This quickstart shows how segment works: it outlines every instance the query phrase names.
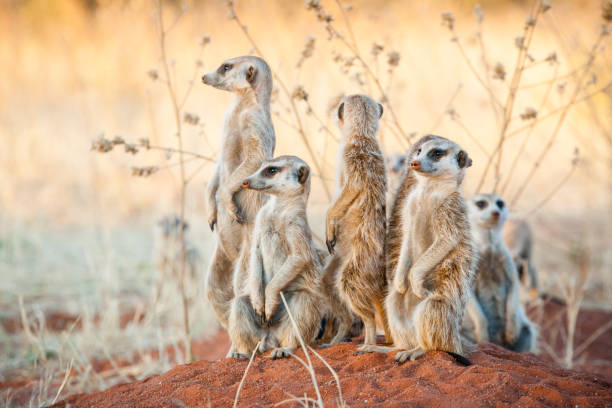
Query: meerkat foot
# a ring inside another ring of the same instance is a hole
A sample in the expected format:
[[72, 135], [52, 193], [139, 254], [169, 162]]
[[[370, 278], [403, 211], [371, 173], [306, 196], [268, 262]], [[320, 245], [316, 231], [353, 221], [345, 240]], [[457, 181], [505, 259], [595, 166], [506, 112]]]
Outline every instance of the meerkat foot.
[[280, 347], [273, 350], [270, 355], [270, 359], [274, 360], [279, 359], [286, 358], [290, 357], [294, 350], [293, 348], [287, 347]]
[[249, 359], [251, 355], [247, 354], [241, 353], [230, 350], [226, 356], [226, 358], [243, 359]]
[[373, 353], [374, 352], [381, 353], [385, 354], [391, 351], [396, 350], [397, 349], [393, 347], [383, 346], [364, 344], [360, 346], [359, 346], [354, 354], [356, 355], [359, 354]]
[[394, 361], [399, 364], [402, 364], [408, 360], [413, 361], [420, 357], [426, 353], [426, 351], [422, 349], [417, 347], [417, 348], [409, 350], [404, 350], [397, 353], [394, 358]]

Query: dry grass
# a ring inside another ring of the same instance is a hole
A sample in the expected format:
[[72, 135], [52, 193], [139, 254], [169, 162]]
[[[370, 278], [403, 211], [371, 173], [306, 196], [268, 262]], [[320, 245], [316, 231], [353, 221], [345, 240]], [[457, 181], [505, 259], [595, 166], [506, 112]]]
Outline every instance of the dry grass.
[[[212, 248], [212, 237], [206, 225], [203, 188], [220, 145], [222, 119], [231, 95], [200, 85], [198, 77], [229, 57], [249, 53], [263, 54], [273, 68], [277, 89], [272, 102], [278, 154], [298, 154], [314, 165], [315, 170], [310, 212], [313, 231], [320, 236], [334, 178], [338, 134], [332, 115], [340, 93], [369, 93], [386, 105], [380, 136], [385, 153], [405, 151], [412, 139], [430, 131], [458, 140], [475, 161], [466, 181], [466, 191], [496, 190], [513, 203], [512, 212], [529, 216], [536, 226], [536, 255], [544, 289], [575, 298], [573, 310], [584, 304], [611, 307], [612, 232], [609, 209], [612, 202], [612, 108], [611, 89], [612, 57], [598, 1], [580, 6], [564, 1], [545, 11], [538, 1], [525, 6], [485, 2], [482, 8], [442, 1], [418, 4], [331, 1], [298, 3], [245, 1], [179, 5], [151, 1], [103, 2], [93, 11], [77, 0], [54, 2], [32, 0], [7, 3], [0, 10], [0, 73], [4, 79], [0, 88], [0, 176], [4, 181], [0, 195], [0, 317], [29, 321], [18, 334], [0, 329], [0, 351], [9, 358], [0, 365], [0, 382], [16, 374], [40, 379], [29, 405], [42, 405], [69, 392], [102, 389], [132, 374], [139, 378], [189, 359], [188, 337], [199, 337], [216, 328], [209, 308], [202, 300], [187, 307], [185, 288], [201, 285], [200, 281], [186, 283], [184, 274], [145, 317], [122, 328], [119, 322], [125, 310], [147, 310], [155, 284], [150, 227], [160, 214], [177, 211], [190, 220], [193, 241], [205, 258], [202, 272]], [[569, 236], [579, 235], [590, 254], [589, 277], [574, 294], [555, 286], [560, 271], [571, 281], [577, 268], [566, 256]], [[59, 332], [46, 329], [45, 313], [59, 308], [78, 317], [79, 323]], [[91, 362], [98, 357], [111, 360], [112, 372], [96, 373]], [[563, 359], [569, 365], [585, 346], [577, 344]], [[135, 359], [131, 369], [112, 362], [120, 358]], [[113, 150], [104, 156], [87, 152], [93, 138], [95, 150]], [[142, 351], [154, 349], [160, 353], [155, 360]], [[66, 376], [66, 367], [72, 361], [73, 376]], [[168, 345], [178, 352], [168, 356]]]

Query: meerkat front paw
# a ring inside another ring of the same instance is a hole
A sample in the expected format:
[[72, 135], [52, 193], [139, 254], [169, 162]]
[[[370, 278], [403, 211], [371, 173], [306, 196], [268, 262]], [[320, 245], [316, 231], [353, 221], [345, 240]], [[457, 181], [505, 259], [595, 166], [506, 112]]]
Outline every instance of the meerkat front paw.
[[396, 354], [394, 358], [394, 361], [399, 364], [403, 364], [405, 362], [409, 360], [414, 361], [426, 353], [426, 351], [421, 349], [422, 348], [416, 348], [411, 350], [407, 350], [401, 351]]
[[265, 315], [269, 318], [271, 318], [276, 311], [277, 310], [278, 302], [278, 293], [274, 293], [266, 291], [265, 308]]
[[418, 274], [414, 273], [411, 271], [409, 275], [410, 277], [410, 285], [413, 292], [417, 297], [421, 298], [425, 298], [429, 293], [429, 291], [425, 289], [424, 284], [424, 279]]
[[336, 244], [337, 239], [336, 230], [337, 230], [335, 222], [331, 221], [330, 220], [327, 224], [326, 235], [326, 242], [327, 248], [329, 253], [332, 254], [334, 253], [334, 248]]
[[214, 214], [210, 214], [212, 215], [208, 218], [208, 223], [211, 231], [214, 231], [214, 229], [217, 223], [217, 214], [215, 210]]
[[396, 292], [403, 294], [405, 293], [407, 289], [406, 280], [404, 276], [398, 271], [396, 271], [395, 276], [393, 280], [393, 286]]
[[264, 306], [264, 299], [258, 294], [251, 294], [250, 296], [251, 304], [255, 313], [255, 314], [259, 316], [261, 321], [263, 322], [265, 321]]

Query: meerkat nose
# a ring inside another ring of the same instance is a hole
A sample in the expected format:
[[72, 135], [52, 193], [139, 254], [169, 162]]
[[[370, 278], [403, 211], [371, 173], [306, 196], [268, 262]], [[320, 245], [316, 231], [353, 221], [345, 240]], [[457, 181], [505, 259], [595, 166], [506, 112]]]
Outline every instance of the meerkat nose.
[[414, 170], [418, 170], [420, 167], [420, 161], [412, 161], [410, 164], [411, 168]]
[[242, 184], [242, 188], [245, 189], [249, 188], [249, 184], [250, 184], [248, 180], [245, 180]]
[[493, 218], [498, 219], [500, 215], [501, 214], [497, 211], [492, 211], [491, 215], [492, 215]]

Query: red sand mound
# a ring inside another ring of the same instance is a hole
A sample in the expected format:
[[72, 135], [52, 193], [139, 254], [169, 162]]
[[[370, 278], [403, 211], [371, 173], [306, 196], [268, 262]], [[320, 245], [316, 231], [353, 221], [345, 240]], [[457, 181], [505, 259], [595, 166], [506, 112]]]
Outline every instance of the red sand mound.
[[[412, 406], [452, 406], [457, 407], [496, 406], [612, 406], [612, 385], [602, 377], [561, 369], [530, 354], [517, 354], [489, 344], [483, 345], [470, 358], [475, 364], [469, 367], [460, 366], [448, 354], [441, 352], [428, 353], [419, 360], [401, 365], [394, 364], [390, 355], [378, 354], [354, 355], [357, 343], [347, 343], [318, 351], [339, 374], [344, 400], [350, 407], [373, 406], [378, 405], [387, 407]], [[149, 377], [138, 382], [116, 386], [100, 393], [72, 395], [54, 407], [209, 407], [231, 406], [248, 361], [224, 359], [215, 362], [201, 361], [176, 367], [164, 374]], [[290, 395], [315, 397], [313, 385], [306, 369], [295, 359], [272, 361], [265, 356], [256, 358], [251, 367], [239, 398], [239, 407], [268, 406], [290, 398]], [[323, 400], [326, 406], [336, 406], [338, 390], [333, 377], [322, 362], [311, 356]], [[298, 351], [297, 356], [304, 359], [303, 353]]]

